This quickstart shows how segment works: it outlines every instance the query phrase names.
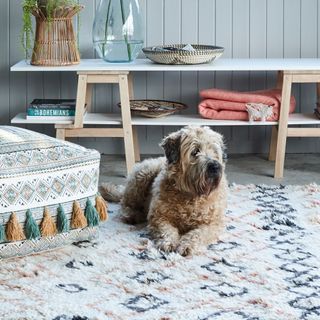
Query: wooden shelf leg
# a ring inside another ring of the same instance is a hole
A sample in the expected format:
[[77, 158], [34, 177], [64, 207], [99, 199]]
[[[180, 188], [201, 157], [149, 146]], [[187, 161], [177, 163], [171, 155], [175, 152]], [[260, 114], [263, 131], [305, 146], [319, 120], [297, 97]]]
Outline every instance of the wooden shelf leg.
[[132, 170], [135, 163], [135, 153], [133, 135], [131, 120], [130, 101], [129, 97], [129, 93], [128, 76], [126, 75], [119, 75], [120, 100], [121, 102], [121, 111], [122, 121], [124, 133], [124, 142], [127, 170], [128, 175]]
[[56, 128], [56, 138], [61, 140], [65, 140], [65, 129], [61, 128]]
[[134, 99], [134, 93], [133, 80], [133, 76], [131, 71], [128, 75], [128, 80], [129, 96], [130, 100], [133, 99]]
[[292, 75], [288, 74], [285, 72], [283, 77], [282, 98], [280, 112], [278, 132], [276, 157], [274, 177], [277, 178], [283, 178], [284, 165], [286, 146], [287, 135], [288, 123], [289, 111], [291, 94], [292, 80]]
[[277, 126], [272, 126], [271, 138], [270, 142], [269, 155], [269, 161], [275, 161], [276, 157], [277, 146], [278, 130]]
[[83, 123], [84, 107], [87, 100], [87, 75], [85, 74], [79, 74], [78, 77], [78, 85], [77, 90], [76, 107], [75, 114], [74, 127], [77, 128], [83, 128]]

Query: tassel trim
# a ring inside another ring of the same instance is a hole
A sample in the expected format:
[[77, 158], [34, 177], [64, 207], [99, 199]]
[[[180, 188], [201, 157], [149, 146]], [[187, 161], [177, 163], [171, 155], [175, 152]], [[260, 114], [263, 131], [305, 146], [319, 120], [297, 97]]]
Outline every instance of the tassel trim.
[[85, 209], [82, 209], [78, 201], [74, 201], [71, 216], [71, 220], [70, 223], [61, 204], [58, 206], [56, 220], [52, 216], [48, 208], [44, 207], [43, 216], [40, 225], [38, 225], [32, 214], [30, 209], [26, 211], [26, 217], [24, 227], [19, 223], [16, 213], [13, 211], [6, 225], [0, 225], [0, 243], [7, 242], [5, 241], [12, 242], [28, 239], [29, 240], [44, 237], [54, 236], [58, 233], [62, 233], [67, 232], [71, 229], [82, 229], [88, 227], [98, 226], [100, 221], [106, 221], [108, 218], [108, 214], [107, 210], [108, 206], [107, 202], [98, 194], [95, 199], [95, 207], [89, 198], [87, 199]]
[[46, 207], [45, 207], [42, 221], [41, 222], [40, 227], [41, 235], [45, 237], [57, 235], [57, 228], [55, 223], [52, 217], [48, 208]]
[[25, 235], [24, 235], [22, 227], [19, 222], [17, 218], [16, 213], [12, 213], [6, 227], [6, 237], [8, 241], [20, 241], [25, 239]]
[[95, 199], [96, 202], [95, 207], [98, 213], [99, 213], [100, 221], [107, 221], [108, 217], [108, 213], [107, 212], [108, 206], [107, 202], [103, 199], [101, 195], [97, 195]]
[[87, 220], [82, 209], [81, 210], [80, 204], [76, 201], [74, 201], [73, 206], [73, 210], [71, 220], [71, 228], [74, 229], [84, 228], [88, 226]]

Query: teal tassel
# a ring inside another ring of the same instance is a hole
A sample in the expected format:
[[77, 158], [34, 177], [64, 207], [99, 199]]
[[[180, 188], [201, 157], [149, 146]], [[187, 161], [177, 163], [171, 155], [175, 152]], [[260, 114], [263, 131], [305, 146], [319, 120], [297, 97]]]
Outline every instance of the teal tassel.
[[0, 225], [0, 243], [6, 241], [6, 238], [5, 229], [3, 225]]
[[69, 222], [66, 216], [63, 208], [60, 204], [57, 210], [57, 228], [60, 233], [68, 232], [69, 230]]
[[85, 211], [85, 216], [87, 220], [88, 226], [92, 227], [93, 226], [97, 226], [99, 223], [99, 214], [96, 209], [93, 205], [91, 201], [88, 199], [87, 199]]
[[41, 237], [39, 227], [36, 222], [32, 215], [31, 210], [27, 210], [26, 215], [25, 230], [25, 234], [27, 239], [36, 239]]

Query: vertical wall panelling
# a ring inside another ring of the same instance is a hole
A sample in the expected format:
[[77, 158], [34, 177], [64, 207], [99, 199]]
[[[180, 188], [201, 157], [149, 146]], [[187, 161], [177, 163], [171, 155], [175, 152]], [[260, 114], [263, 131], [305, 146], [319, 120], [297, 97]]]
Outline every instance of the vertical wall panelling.
[[10, 101], [9, 96], [10, 98], [9, 90], [10, 92], [9, 82], [10, 74], [9, 70], [10, 64], [9, 31], [9, 0], [3, 0], [0, 4], [0, 43], [2, 44], [0, 47], [0, 124], [5, 124], [9, 122], [10, 107], [9, 105]]
[[[283, 8], [284, 10], [284, 0], [267, 0], [267, 42], [266, 44], [267, 58], [283, 58], [284, 50], [284, 23], [283, 19], [284, 15]], [[276, 73], [272, 72], [267, 72], [267, 83], [268, 87], [274, 86], [276, 82]]]
[[[133, 73], [133, 79], [134, 89], [135, 99], [145, 99], [146, 97], [146, 72], [136, 72], [138, 73]], [[149, 152], [147, 148], [147, 138], [146, 127], [142, 126], [137, 126], [139, 140], [141, 151], [142, 153], [146, 153]], [[146, 24], [147, 26], [146, 19], [146, 2], [149, 0], [140, 0], [139, 3], [140, 7], [145, 31], [143, 36], [144, 38], [144, 46], [146, 46]], [[141, 56], [145, 56], [142, 53]]]
[[[267, 50], [266, 46], [267, 24], [266, 20], [267, 16], [267, 9], [266, 11], [267, 4], [267, 0], [262, 0], [258, 1], [250, 0], [249, 29], [250, 27], [249, 33], [250, 37], [249, 40], [250, 44], [249, 53], [250, 58], [266, 58], [266, 54]], [[249, 137], [255, 136], [255, 139], [251, 139], [251, 147], [249, 151], [258, 153], [267, 152], [268, 148], [268, 143], [261, 143], [261, 141], [268, 141], [266, 135], [267, 127], [249, 127]], [[249, 76], [249, 90], [260, 90], [266, 87], [266, 72], [251, 72]]]
[[[9, 26], [10, 35], [9, 42], [10, 55], [9, 64], [11, 65], [25, 57], [22, 50], [20, 41], [21, 37], [21, 19], [17, 19], [17, 17], [21, 17], [21, 0], [9, 0], [10, 7], [10, 11], [9, 15], [10, 19]], [[25, 73], [10, 73], [10, 103], [9, 118], [13, 117], [17, 113], [25, 111], [27, 102], [26, 100], [27, 92], [27, 78]]]
[[[181, 10], [182, 0], [164, 0], [164, 44], [174, 44], [181, 43]], [[164, 72], [164, 99], [175, 101], [181, 101], [181, 72]], [[164, 135], [168, 134], [179, 129], [179, 127], [174, 127], [170, 126], [168, 127], [164, 127]]]
[[[216, 41], [215, 36], [216, 33], [215, 26], [216, 23], [215, 18], [216, 11], [215, 13], [216, 0], [199, 0], [199, 11], [198, 34], [198, 40], [199, 44], [216, 45]], [[199, 84], [199, 89], [205, 89], [209, 88], [214, 87], [214, 73], [210, 72], [200, 72], [198, 76]]]
[[[232, 56], [239, 58], [249, 58], [249, 25], [250, 21], [249, 14], [249, 0], [243, 0], [241, 1], [233, 0], [232, 15], [233, 13], [232, 46]], [[232, 128], [232, 139], [230, 145], [231, 152], [237, 145], [237, 152], [241, 153], [249, 151], [251, 142], [249, 138], [249, 127], [241, 127], [239, 128]], [[232, 88], [237, 91], [249, 91], [249, 72], [233, 72], [232, 79]]]
[[[147, 24], [146, 31], [147, 31], [146, 38], [146, 42], [147, 46], [162, 45], [163, 41], [163, 33], [164, 29], [163, 24], [163, 14], [164, 0], [146, 0], [146, 20]], [[163, 99], [163, 72], [150, 72], [146, 74], [147, 80], [147, 99]], [[147, 127], [146, 130], [148, 142], [148, 153], [158, 153], [162, 151], [158, 145], [163, 135], [163, 128], [156, 126], [158, 127]]]
[[[318, 27], [317, 14], [318, 0], [313, 0], [305, 1], [301, 0], [300, 17], [301, 15], [300, 43], [301, 51], [300, 49], [301, 58], [311, 58], [317, 56], [317, 45]], [[305, 113], [312, 113], [315, 107], [316, 95], [316, 88], [315, 84], [301, 84], [300, 99], [300, 110]], [[303, 142], [303, 138], [300, 138], [299, 151], [303, 151], [312, 152], [316, 149], [317, 144], [320, 139], [314, 138], [305, 139]], [[301, 143], [302, 139], [303, 143]], [[293, 152], [296, 150], [292, 150]]]
[[[301, 55], [301, 38], [300, 34], [301, 26], [301, 0], [284, 0], [284, 58], [299, 58]], [[293, 92], [297, 100], [299, 109], [300, 105], [300, 85], [293, 85]], [[310, 1], [307, 2], [310, 3]]]
[[[76, 18], [75, 21], [78, 31], [78, 35], [79, 47], [81, 54], [81, 58], [94, 58], [94, 51], [92, 43], [92, 29], [95, 12], [95, 1], [89, 0], [81, 0], [81, 4], [83, 4], [85, 8], [81, 12]], [[81, 138], [81, 142], [84, 146], [89, 147], [96, 147], [96, 143], [100, 143], [101, 138]], [[111, 139], [105, 139], [105, 143], [113, 145]], [[94, 112], [95, 107], [93, 103], [92, 109]], [[77, 143], [80, 143], [79, 138]]]
[[[182, 0], [181, 21], [181, 42], [184, 44], [190, 44], [198, 42], [198, 22], [199, 0]], [[181, 100], [189, 106], [185, 113], [195, 113], [198, 102], [198, 76], [196, 72], [181, 72]]]
[[[225, 47], [223, 58], [279, 58], [320, 57], [320, 34], [319, 30], [320, 4], [318, 0], [138, 0], [142, 8], [145, 25], [145, 46], [175, 43], [209, 43]], [[37, 97], [52, 98], [72, 98], [76, 97], [77, 78], [75, 73], [44, 72], [40, 73], [17, 73], [9, 72], [10, 66], [24, 58], [20, 43], [22, 16], [22, 0], [0, 0], [0, 124], [7, 124], [14, 115], [25, 110], [28, 102]], [[199, 90], [210, 87], [239, 90], [252, 90], [275, 87], [276, 72], [217, 72], [213, 74], [209, 72], [155, 72], [151, 73], [137, 72], [134, 76], [135, 97], [139, 98], [181, 100], [190, 106], [186, 113], [196, 113], [199, 100]], [[242, 128], [220, 127], [215, 129], [223, 133], [231, 153], [254, 152], [267, 152], [269, 143], [270, 128]], [[96, 8], [101, 0], [78, 0], [86, 6], [80, 15], [80, 20], [75, 19], [76, 30], [80, 26], [79, 38], [81, 58], [97, 57], [92, 44], [92, 26]], [[118, 112], [119, 92], [116, 85], [96, 85], [94, 91], [94, 100], [93, 109], [97, 112]], [[142, 154], [162, 153], [158, 145], [164, 135], [179, 128], [175, 127], [139, 127], [139, 137]], [[316, 98], [313, 84], [294, 85], [293, 92], [297, 100], [297, 111], [312, 112]], [[78, 143], [89, 144], [103, 153], [123, 153], [123, 145], [117, 138], [107, 139], [75, 139]], [[289, 138], [288, 143], [288, 152], [320, 152], [320, 139], [297, 139]], [[54, 136], [54, 126], [42, 125], [38, 126], [28, 125], [28, 128], [38, 130]]]
[[[93, 110], [98, 113], [110, 113], [114, 109], [114, 112], [119, 112], [117, 108], [113, 108], [113, 91], [118, 89], [115, 85], [109, 84], [95, 84], [93, 94], [93, 99], [94, 103], [93, 106]], [[119, 143], [120, 139], [111, 138], [103, 139], [99, 138], [95, 140], [99, 150], [103, 150], [107, 153], [123, 153], [123, 143]], [[90, 33], [90, 37], [88, 40], [87, 46], [93, 46], [92, 41], [92, 32], [93, 22], [95, 15], [95, 10], [99, 7], [100, 0], [95, 0], [93, 4], [94, 5], [92, 13], [92, 20], [88, 22], [88, 27], [86, 28], [91, 28], [91, 30], [86, 30]], [[81, 13], [80, 20], [80, 25], [82, 31], [81, 20], [86, 19]], [[93, 48], [93, 57], [98, 58], [97, 54]], [[93, 1], [88, 0], [89, 3]], [[86, 11], [86, 7], [84, 10]]]
[[[216, 0], [215, 13], [215, 35], [216, 45], [224, 47], [225, 49], [223, 56], [223, 58], [232, 58], [232, 0]], [[232, 76], [231, 72], [216, 72], [215, 77], [215, 87], [223, 89], [230, 89], [232, 84]], [[224, 127], [219, 130], [224, 136], [226, 141], [229, 147], [231, 139], [231, 134], [232, 130], [231, 127]], [[231, 152], [230, 148], [228, 151]]]

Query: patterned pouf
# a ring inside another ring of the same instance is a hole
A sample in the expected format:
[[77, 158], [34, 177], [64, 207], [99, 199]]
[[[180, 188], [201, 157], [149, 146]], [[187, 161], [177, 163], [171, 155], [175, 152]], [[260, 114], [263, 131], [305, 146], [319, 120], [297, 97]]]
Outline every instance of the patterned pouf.
[[100, 220], [106, 220], [106, 202], [97, 194], [99, 173], [100, 155], [97, 151], [88, 149], [71, 143], [53, 138], [21, 128], [6, 126], [0, 126], [0, 259], [28, 254], [51, 249], [77, 241], [91, 239], [97, 235], [97, 226]]

